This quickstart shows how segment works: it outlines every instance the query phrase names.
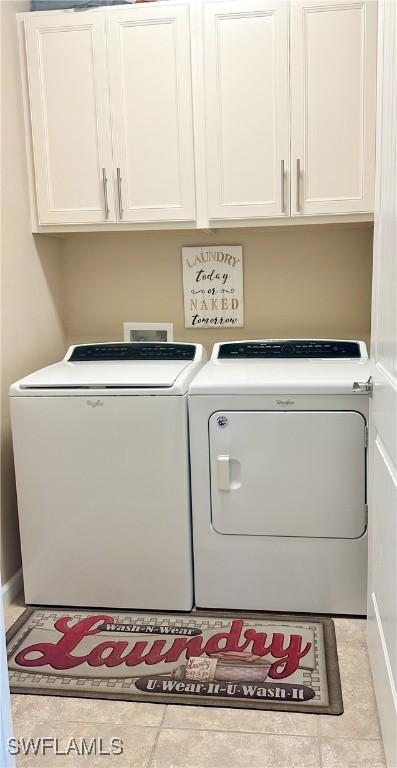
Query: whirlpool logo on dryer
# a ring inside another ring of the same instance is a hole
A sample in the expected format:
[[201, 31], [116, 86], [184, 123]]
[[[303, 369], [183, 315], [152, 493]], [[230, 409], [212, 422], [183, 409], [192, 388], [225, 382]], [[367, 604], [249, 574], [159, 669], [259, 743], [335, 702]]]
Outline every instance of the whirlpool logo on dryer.
[[295, 405], [295, 401], [294, 401], [290, 399], [277, 399], [276, 402], [277, 405], [283, 407], [283, 408], [290, 407]]

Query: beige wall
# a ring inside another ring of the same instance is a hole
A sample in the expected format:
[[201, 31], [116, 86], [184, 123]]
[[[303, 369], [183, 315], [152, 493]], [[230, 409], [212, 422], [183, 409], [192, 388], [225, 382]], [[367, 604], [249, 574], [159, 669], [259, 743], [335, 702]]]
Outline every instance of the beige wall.
[[[368, 341], [370, 333], [370, 318], [372, 229], [365, 225], [344, 227], [334, 226], [231, 230], [220, 230], [213, 235], [199, 232], [123, 233], [72, 235], [62, 241], [65, 333], [68, 342], [122, 339], [123, 321], [151, 321], [174, 322], [175, 339], [202, 341], [209, 349], [216, 340], [239, 338], [280, 337], [299, 336], [361, 338]], [[181, 265], [181, 245], [242, 245], [244, 250], [245, 328], [230, 330], [193, 330], [184, 328]]]
[[0, 533], [2, 582], [7, 581], [20, 567], [19, 541], [8, 402], [8, 388], [10, 383], [30, 371], [58, 358], [64, 351], [63, 330], [60, 317], [61, 299], [61, 264], [59, 256], [60, 244], [59, 239], [40, 236], [33, 237], [31, 233], [27, 175], [15, 14], [28, 8], [29, 2], [0, 2], [1, 20], [1, 137], [2, 194], [1, 263], [2, 388], [1, 411], [1, 504]]

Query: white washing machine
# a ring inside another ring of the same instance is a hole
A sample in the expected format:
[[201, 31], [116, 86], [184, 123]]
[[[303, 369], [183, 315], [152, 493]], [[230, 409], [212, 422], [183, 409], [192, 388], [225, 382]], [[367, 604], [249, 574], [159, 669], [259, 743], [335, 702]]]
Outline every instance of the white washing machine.
[[190, 610], [193, 602], [187, 396], [188, 386], [206, 358], [201, 345], [174, 343], [101, 343], [70, 347], [64, 360], [24, 378], [11, 387], [11, 411], [26, 603], [39, 604], [144, 609]]
[[305, 340], [246, 341], [216, 344], [210, 361], [192, 382], [189, 392], [193, 529], [196, 606], [210, 608], [362, 614], [366, 612], [367, 536], [366, 471], [369, 361], [363, 341]]

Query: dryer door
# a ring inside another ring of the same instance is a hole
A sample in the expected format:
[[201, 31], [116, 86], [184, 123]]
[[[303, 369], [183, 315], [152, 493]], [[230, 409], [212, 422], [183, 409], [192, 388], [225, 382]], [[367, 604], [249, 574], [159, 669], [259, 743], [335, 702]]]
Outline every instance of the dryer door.
[[365, 486], [365, 419], [358, 412], [318, 411], [271, 412], [267, 411], [223, 411], [212, 414], [209, 421], [212, 516], [212, 524], [218, 533], [228, 534], [308, 537], [356, 538], [362, 535], [366, 527]]

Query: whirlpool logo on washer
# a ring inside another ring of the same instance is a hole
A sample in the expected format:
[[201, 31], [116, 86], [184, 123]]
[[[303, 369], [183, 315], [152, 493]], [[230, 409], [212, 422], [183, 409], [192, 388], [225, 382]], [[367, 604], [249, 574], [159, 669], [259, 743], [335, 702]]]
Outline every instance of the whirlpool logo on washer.
[[277, 405], [282, 407], [285, 408], [290, 407], [295, 405], [295, 401], [294, 401], [290, 399], [277, 399], [276, 402]]

